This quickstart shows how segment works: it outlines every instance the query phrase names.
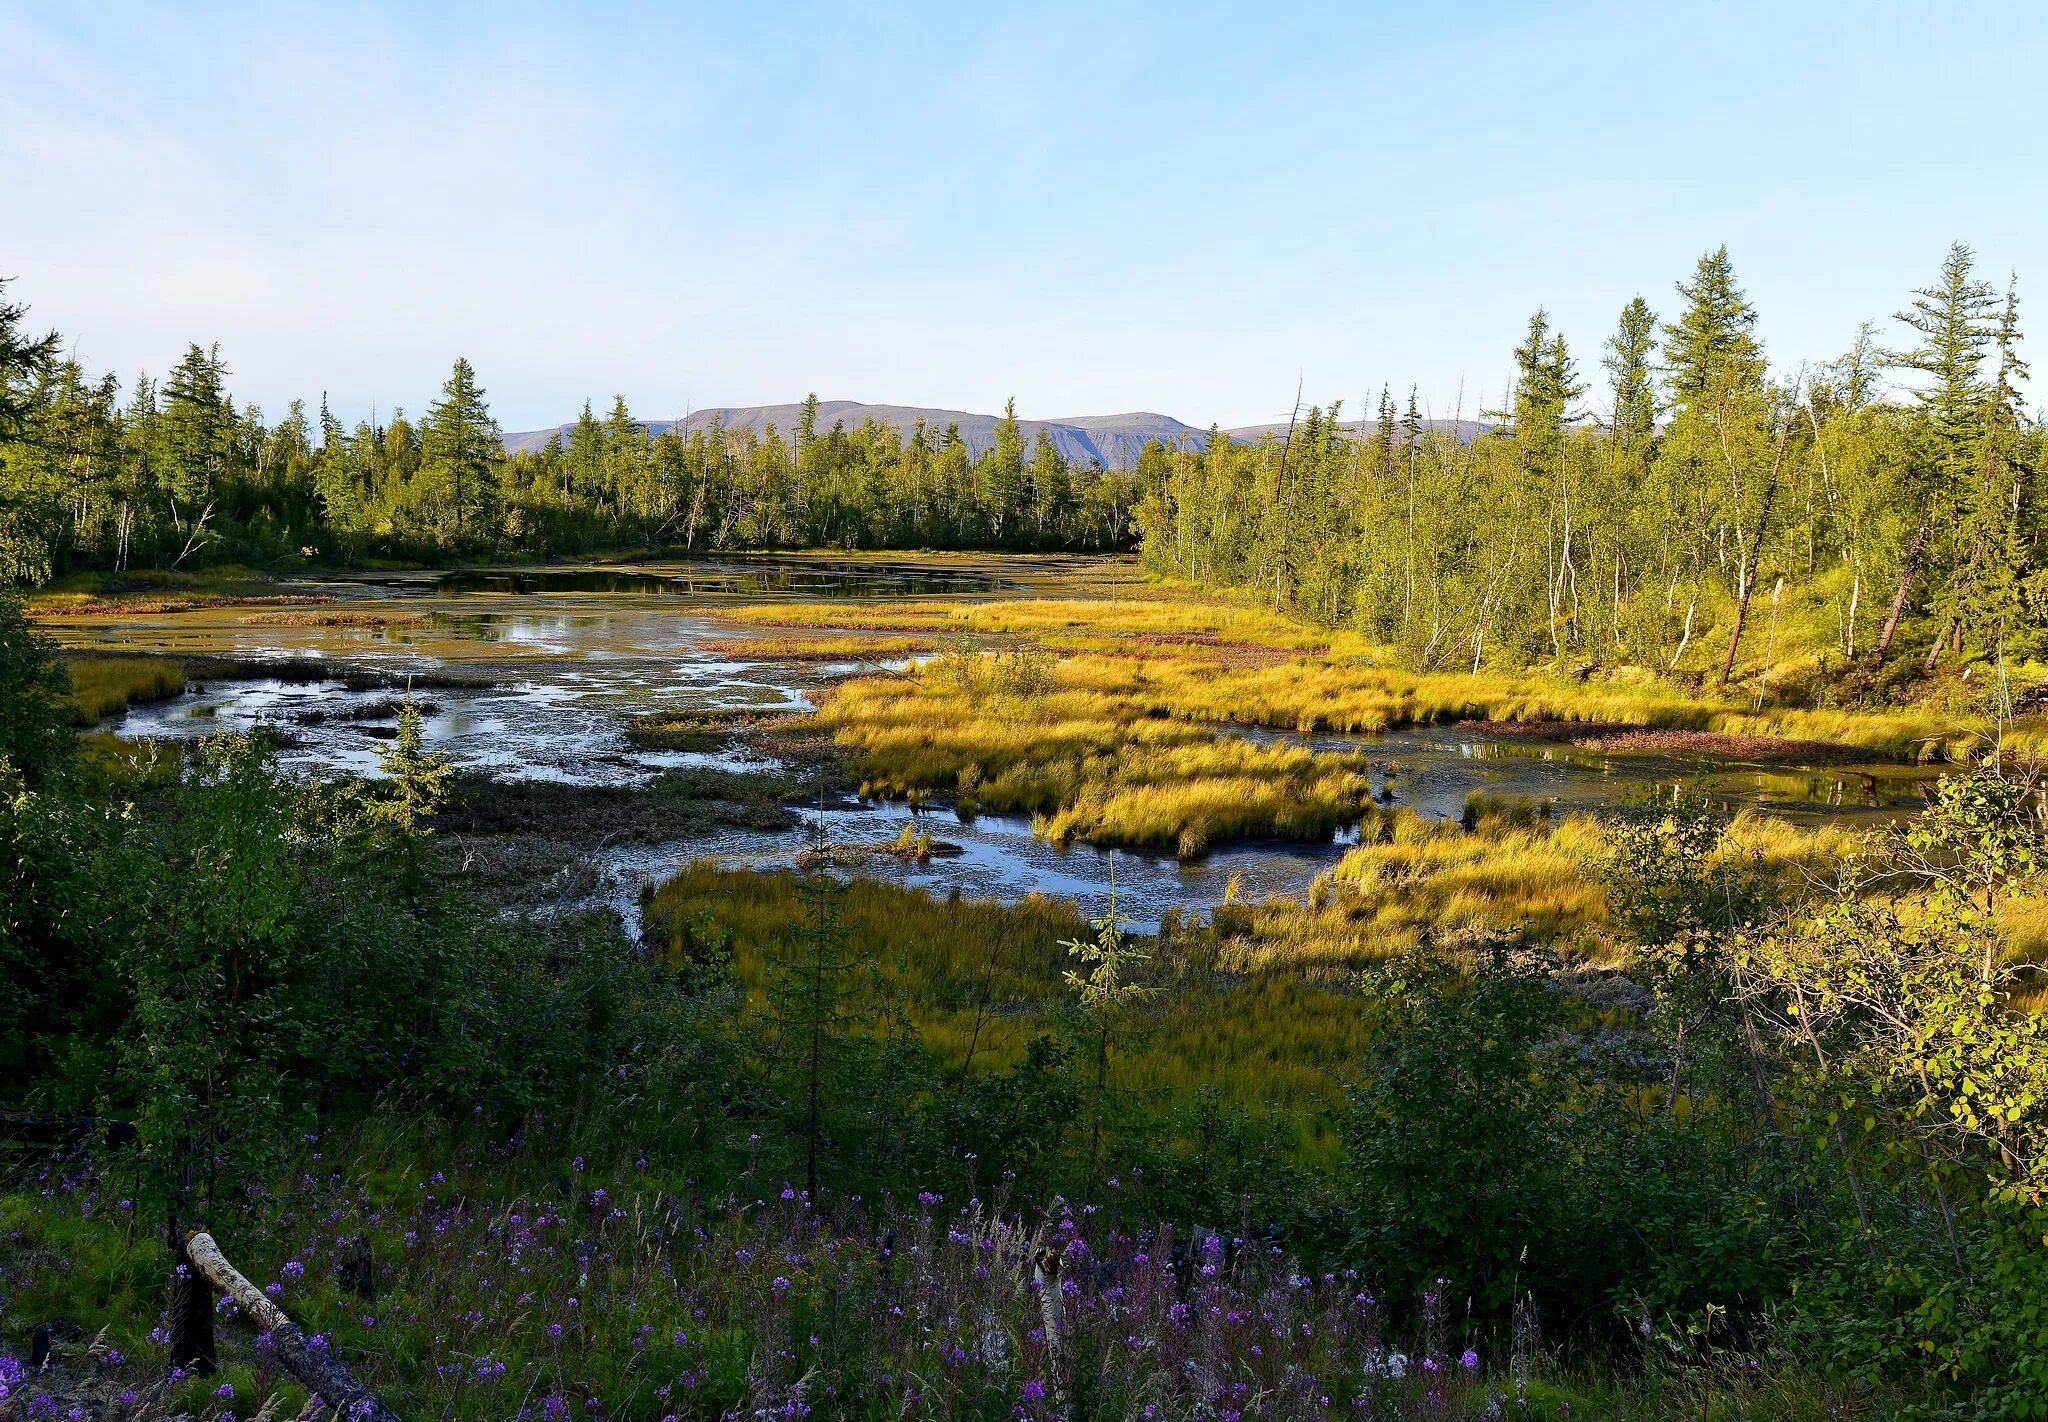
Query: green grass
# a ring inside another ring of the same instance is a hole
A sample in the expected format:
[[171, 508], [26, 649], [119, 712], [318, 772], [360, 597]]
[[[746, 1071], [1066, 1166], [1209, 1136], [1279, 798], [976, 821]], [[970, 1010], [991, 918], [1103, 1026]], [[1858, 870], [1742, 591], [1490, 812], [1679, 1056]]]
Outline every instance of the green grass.
[[[1646, 670], [1619, 668], [1581, 678], [1543, 673], [1415, 673], [1394, 665], [1392, 652], [1351, 633], [1308, 627], [1245, 603], [1163, 589], [1141, 597], [1120, 586], [1115, 596], [776, 603], [739, 607], [724, 615], [745, 625], [931, 640], [943, 647], [909, 674], [858, 678], [832, 690], [815, 721], [834, 737], [852, 778], [871, 796], [918, 800], [951, 796], [962, 809], [1031, 814], [1046, 837], [1193, 857], [1225, 841], [1258, 836], [1319, 841], [1370, 808], [1364, 761], [1216, 733], [1221, 726], [1369, 735], [1408, 726], [1471, 721], [1534, 725], [1569, 741], [1576, 726], [1628, 753], [1634, 742], [1655, 753], [1741, 754], [1757, 759], [1926, 762], [1966, 760], [1984, 750], [1984, 718], [1935, 700], [1920, 708], [1863, 711], [1702, 695]], [[2048, 721], [2035, 715], [2011, 728], [2009, 746], [2048, 742]]]
[[[1220, 972], [1206, 932], [1185, 930], [1156, 945], [1146, 971], [1160, 992], [1146, 1004], [1136, 1046], [1114, 1066], [1117, 1089], [1148, 1099], [1188, 1100], [1207, 1087], [1266, 1119], [1282, 1122], [1296, 1133], [1304, 1156], [1328, 1161], [1336, 1151], [1325, 1109], [1364, 1049], [1363, 1018], [1345, 983], [1321, 983], [1283, 964], [1270, 971]], [[1033, 896], [1013, 905], [965, 898], [938, 899], [904, 886], [856, 877], [839, 901], [854, 942], [876, 964], [884, 997], [900, 1002], [927, 1049], [961, 1070], [999, 1070], [1019, 1060], [1031, 1038], [1063, 1028], [1073, 996], [1060, 977], [1070, 965], [1065, 943], [1088, 936], [1091, 929], [1071, 903]], [[701, 954], [709, 936], [728, 942], [741, 980], [758, 997], [771, 961], [804, 913], [794, 874], [725, 869], [695, 861], [658, 888], [645, 910], [647, 937], [673, 959]]]
[[[1273, 613], [1214, 597], [1160, 594], [1151, 597], [1002, 599], [972, 602], [931, 600], [873, 604], [783, 603], [739, 607], [724, 615], [750, 625], [815, 629], [829, 627], [959, 638], [1027, 640], [1063, 655], [1060, 683], [1127, 702], [1135, 714], [1196, 722], [1224, 722], [1312, 732], [1373, 733], [1405, 726], [1471, 720], [1572, 722], [1826, 743], [1882, 760], [1924, 761], [1966, 757], [1981, 749], [1987, 719], [1967, 706], [1951, 709], [1938, 698], [1921, 708], [1855, 710], [1699, 694], [1645, 669], [1618, 667], [1583, 678], [1531, 671], [1414, 673], [1396, 665], [1392, 651], [1351, 633], [1306, 627]], [[2011, 733], [2028, 744], [2048, 738], [2048, 719], [2022, 717]]]
[[185, 668], [179, 660], [160, 656], [110, 656], [68, 655], [62, 658], [71, 683], [71, 696], [80, 725], [89, 725], [134, 705], [170, 699], [182, 693], [186, 684]]

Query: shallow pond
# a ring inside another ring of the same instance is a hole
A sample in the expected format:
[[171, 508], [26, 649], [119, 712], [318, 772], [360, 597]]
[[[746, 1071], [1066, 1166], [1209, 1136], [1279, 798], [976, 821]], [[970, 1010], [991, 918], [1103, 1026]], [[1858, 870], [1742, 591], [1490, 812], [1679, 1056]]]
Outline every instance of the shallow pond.
[[[298, 623], [230, 608], [90, 621], [63, 629], [72, 644], [213, 655], [277, 665], [278, 674], [209, 682], [167, 702], [129, 709], [111, 728], [127, 737], [186, 738], [268, 722], [284, 735], [283, 763], [304, 774], [375, 774], [378, 747], [395, 733], [391, 690], [295, 676], [290, 663], [315, 657], [326, 667], [421, 679], [428, 740], [464, 767], [500, 776], [582, 784], [630, 784], [676, 766], [775, 769], [742, 753], [648, 752], [627, 745], [623, 725], [632, 714], [665, 708], [803, 708], [821, 686], [862, 666], [749, 659], [728, 649], [754, 630], [715, 619], [720, 603], [774, 597], [988, 596], [1010, 586], [994, 571], [941, 563], [736, 559], [719, 563], [388, 576], [307, 586], [308, 593], [337, 598]], [[1691, 782], [1727, 800], [1801, 817], [1894, 817], [1917, 806], [1929, 773], [1906, 767], [1796, 768], [1599, 751], [1437, 726], [1366, 738], [1315, 736], [1312, 748], [1365, 752], [1384, 802], [1455, 819], [1474, 792], [1543, 803], [1561, 811], [1649, 799]], [[929, 829], [965, 853], [917, 864], [875, 855], [859, 871], [936, 891], [1013, 899], [1038, 891], [1099, 912], [1107, 896], [1111, 855], [1084, 845], [1062, 850], [1035, 837], [1026, 818], [988, 815], [964, 824], [945, 811], [923, 817]], [[1346, 848], [1343, 836], [1331, 844], [1245, 843], [1222, 846], [1194, 864], [1121, 851], [1113, 857], [1121, 906], [1146, 927], [1171, 910], [1203, 914], [1230, 894], [1249, 900], [1302, 893]], [[693, 857], [771, 868], [794, 863], [809, 830], [735, 830], [675, 843], [609, 848], [598, 857], [599, 900], [632, 918], [639, 888]], [[900, 806], [851, 806], [828, 811], [828, 835], [841, 844], [893, 840], [912, 812]], [[1233, 734], [1291, 743], [1288, 733], [1241, 728]]]

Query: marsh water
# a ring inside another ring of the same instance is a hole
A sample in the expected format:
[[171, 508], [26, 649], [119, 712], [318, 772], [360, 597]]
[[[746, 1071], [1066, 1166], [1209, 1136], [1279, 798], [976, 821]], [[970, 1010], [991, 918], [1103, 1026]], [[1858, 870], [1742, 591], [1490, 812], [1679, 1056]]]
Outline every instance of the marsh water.
[[[131, 708], [110, 727], [123, 737], [181, 739], [268, 723], [283, 736], [283, 763], [305, 775], [376, 774], [379, 746], [396, 732], [391, 688], [349, 681], [350, 671], [417, 681], [429, 741], [463, 767], [497, 776], [583, 785], [633, 784], [678, 767], [778, 770], [746, 752], [639, 751], [626, 743], [625, 721], [647, 710], [715, 708], [803, 709], [833, 680], [869, 669], [864, 663], [764, 660], [743, 647], [759, 630], [717, 618], [722, 606], [775, 599], [984, 597], [1017, 590], [999, 570], [968, 565], [807, 559], [406, 575], [301, 585], [306, 595], [333, 598], [302, 623], [225, 608], [79, 622], [62, 630], [72, 645], [207, 655], [258, 664], [167, 701]], [[1794, 767], [1593, 751], [1449, 726], [1357, 738], [1315, 736], [1312, 749], [1367, 754], [1382, 803], [1455, 819], [1475, 792], [1537, 802], [1559, 812], [1648, 800], [1692, 783], [1725, 800], [1796, 817], [1892, 818], [1919, 805], [1928, 773], [1904, 766]], [[932, 890], [1012, 900], [1034, 892], [1073, 900], [1095, 913], [1107, 898], [1113, 856], [1085, 845], [1062, 849], [1037, 838], [1027, 817], [985, 815], [963, 822], [940, 810], [919, 821], [962, 853], [915, 864], [875, 855], [859, 870]], [[1324, 844], [1244, 842], [1219, 846], [1195, 863], [1118, 851], [1113, 860], [1120, 907], [1146, 927], [1171, 910], [1200, 915], [1224, 900], [1299, 894], [1344, 852], [1349, 834]], [[640, 888], [696, 857], [761, 868], [793, 864], [812, 831], [795, 823], [781, 830], [741, 829], [600, 850], [582, 898], [610, 904], [632, 920]], [[824, 811], [828, 837], [842, 845], [893, 839], [914, 812], [900, 805], [844, 803]], [[1233, 732], [1262, 740], [1297, 740], [1285, 733], [1246, 728]]]

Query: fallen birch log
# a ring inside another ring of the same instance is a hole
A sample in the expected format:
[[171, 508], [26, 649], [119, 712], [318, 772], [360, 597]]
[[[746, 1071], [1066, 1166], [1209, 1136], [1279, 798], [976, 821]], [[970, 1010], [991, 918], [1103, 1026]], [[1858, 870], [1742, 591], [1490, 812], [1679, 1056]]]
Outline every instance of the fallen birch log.
[[209, 1233], [202, 1230], [188, 1235], [184, 1246], [192, 1267], [210, 1283], [233, 1299], [243, 1314], [262, 1331], [268, 1334], [278, 1362], [345, 1422], [401, 1422], [397, 1416], [355, 1378], [329, 1347], [309, 1348], [307, 1337], [282, 1309], [228, 1262]]

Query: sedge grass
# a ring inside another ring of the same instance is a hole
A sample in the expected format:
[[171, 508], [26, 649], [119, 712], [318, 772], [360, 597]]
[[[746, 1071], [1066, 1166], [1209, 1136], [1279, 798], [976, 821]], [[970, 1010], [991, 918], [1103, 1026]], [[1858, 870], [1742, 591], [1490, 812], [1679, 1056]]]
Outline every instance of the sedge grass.
[[70, 680], [71, 696], [79, 723], [86, 726], [134, 705], [169, 699], [183, 693], [186, 683], [185, 667], [179, 660], [158, 656], [91, 656], [67, 655], [62, 659]]
[[[919, 633], [929, 637], [1029, 638], [1064, 654], [1061, 683], [1129, 701], [1140, 714], [1198, 722], [1249, 724], [1311, 732], [1374, 733], [1404, 726], [1466, 720], [1578, 722], [1828, 743], [1879, 759], [1921, 761], [1961, 758], [1982, 747], [1980, 718], [1930, 709], [1859, 711], [1745, 703], [1691, 694], [1638, 669], [1620, 668], [1593, 679], [1565, 678], [1541, 672], [1417, 673], [1394, 666], [1389, 651], [1354, 634], [1303, 627], [1269, 612], [1221, 600], [1119, 597], [1006, 599], [972, 602], [930, 600], [880, 604], [779, 603], [732, 608], [725, 616], [755, 626]], [[2048, 721], [2029, 716], [2008, 730], [2008, 745], [2048, 741]]]
[[[1296, 1130], [1301, 1152], [1316, 1158], [1336, 1150], [1323, 1109], [1334, 1102], [1365, 1047], [1364, 1019], [1346, 984], [1325, 984], [1285, 966], [1269, 972], [1219, 972], [1205, 962], [1206, 928], [1155, 940], [1147, 968], [1158, 993], [1144, 1005], [1131, 1048], [1116, 1057], [1113, 1086], [1146, 1099], [1186, 1100], [1209, 1088], [1260, 1116]], [[1011, 905], [964, 898], [938, 899], [904, 886], [855, 877], [838, 898], [841, 921], [874, 968], [882, 995], [899, 1004], [927, 1050], [960, 1070], [997, 1071], [1018, 1061], [1032, 1038], [1060, 1031], [1069, 1018], [1072, 994], [1060, 976], [1070, 964], [1066, 944], [1089, 936], [1091, 929], [1071, 903], [1033, 896]], [[646, 909], [647, 939], [672, 959], [699, 955], [713, 941], [725, 945], [741, 983], [758, 1005], [774, 962], [805, 913], [795, 874], [727, 869], [695, 861], [657, 889]]]

